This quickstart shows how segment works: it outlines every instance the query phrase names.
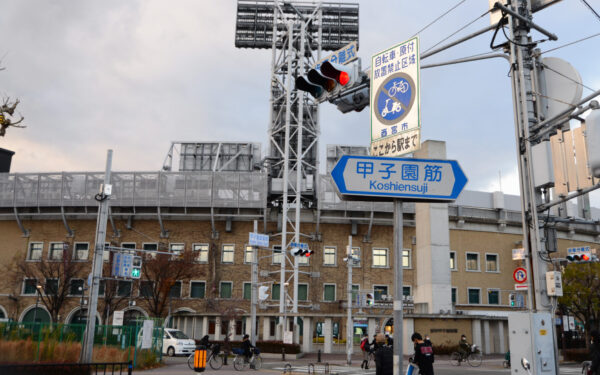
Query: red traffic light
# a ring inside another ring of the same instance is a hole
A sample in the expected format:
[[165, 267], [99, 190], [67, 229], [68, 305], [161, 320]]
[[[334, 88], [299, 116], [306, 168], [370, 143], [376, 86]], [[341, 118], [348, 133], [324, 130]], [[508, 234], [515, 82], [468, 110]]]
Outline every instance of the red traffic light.
[[340, 72], [338, 80], [339, 82], [342, 86], [346, 85], [349, 81], [349, 77], [348, 73], [341, 71], [343, 72]]
[[590, 257], [586, 254], [582, 254], [581, 256], [581, 260], [584, 261], [589, 261], [590, 259]]
[[314, 250], [306, 250], [305, 254], [303, 254], [307, 257], [310, 257], [313, 253], [314, 255]]
[[336, 64], [334, 65], [328, 61], [324, 61], [320, 68], [322, 74], [326, 77], [333, 79], [343, 86], [347, 85], [351, 80], [350, 74], [348, 72], [352, 70], [352, 66], [345, 66]]

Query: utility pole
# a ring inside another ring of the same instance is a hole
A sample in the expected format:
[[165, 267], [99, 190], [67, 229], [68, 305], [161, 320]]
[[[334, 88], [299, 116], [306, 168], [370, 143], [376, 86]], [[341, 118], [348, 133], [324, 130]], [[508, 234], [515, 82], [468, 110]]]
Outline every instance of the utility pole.
[[[258, 266], [258, 249], [256, 245], [253, 245], [252, 261], [251, 278], [251, 333], [250, 340], [252, 345], [256, 345], [256, 337], [257, 301]], [[254, 233], [258, 233], [258, 221], [254, 219]]]
[[87, 315], [86, 328], [80, 358], [80, 363], [91, 363], [92, 359], [97, 307], [100, 280], [102, 276], [103, 256], [105, 242], [108, 213], [109, 199], [111, 192], [110, 178], [112, 159], [112, 149], [107, 151], [106, 167], [104, 181], [100, 193], [95, 197], [99, 202], [97, 221], [94, 256], [92, 264], [92, 283], [90, 289]]
[[[531, 128], [540, 122], [540, 113], [534, 97], [534, 93], [541, 91], [537, 85], [536, 68], [533, 53], [534, 44], [529, 35], [529, 31], [532, 26], [531, 0], [519, 0], [515, 2], [516, 8], [502, 8], [509, 16], [509, 27], [511, 31], [510, 56], [515, 122], [515, 132], [520, 181], [520, 185], [522, 208], [522, 227], [524, 238], [523, 245], [527, 253], [526, 267], [528, 274], [528, 298], [529, 322], [531, 329], [531, 348], [536, 348], [533, 312], [540, 312], [551, 313], [551, 303], [546, 292], [545, 277], [547, 266], [540, 258], [544, 250], [539, 227], [537, 206], [542, 203], [541, 191], [534, 186], [533, 175], [532, 145], [529, 140]], [[549, 354], [536, 349], [531, 351], [534, 358], [531, 358], [531, 374], [539, 374], [542, 370], [542, 357], [549, 358]], [[556, 36], [540, 28], [535, 27], [551, 39], [557, 40]], [[558, 361], [554, 352], [554, 372], [558, 374]], [[555, 325], [552, 321], [549, 325], [554, 338]]]
[[352, 271], [354, 260], [352, 252], [352, 235], [350, 235], [348, 240], [347, 261], [348, 274], [347, 293], [347, 315], [346, 334], [347, 365], [350, 366], [351, 364], [351, 359], [353, 352], [353, 331], [352, 308]]

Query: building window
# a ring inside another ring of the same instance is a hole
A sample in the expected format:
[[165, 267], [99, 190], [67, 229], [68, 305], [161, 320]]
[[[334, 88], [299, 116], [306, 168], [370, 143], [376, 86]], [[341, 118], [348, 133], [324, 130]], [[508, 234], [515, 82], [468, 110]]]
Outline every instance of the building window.
[[234, 264], [234, 245], [230, 244], [228, 244], [222, 246], [222, 263]]
[[281, 264], [283, 257], [282, 258], [281, 246], [279, 245], [274, 245], [272, 249], [273, 255], [272, 260], [272, 264]]
[[199, 263], [208, 263], [209, 244], [192, 244], [192, 249], [195, 253], [195, 261]]
[[386, 248], [373, 248], [373, 267], [388, 267], [388, 249]]
[[308, 256], [300, 256], [296, 257], [298, 260], [298, 264], [301, 265], [308, 265], [310, 257]]
[[335, 266], [336, 264], [336, 248], [331, 246], [325, 246], [323, 252], [323, 265], [330, 266]]
[[488, 304], [493, 305], [499, 305], [499, 297], [500, 293], [499, 290], [488, 290]]
[[37, 279], [32, 278], [24, 279], [22, 295], [35, 295], [37, 292]]
[[81, 296], [83, 295], [84, 287], [84, 280], [82, 279], [70, 279], [69, 295], [74, 296]]
[[412, 290], [411, 286], [403, 286], [403, 296], [412, 296]]
[[57, 295], [59, 287], [59, 279], [55, 278], [51, 278], [53, 279], [46, 279], [46, 281], [44, 289], [44, 293], [47, 295]]
[[216, 319], [212, 318], [214, 319], [209, 319], [208, 330], [208, 334], [213, 335], [215, 334], [216, 330]]
[[182, 283], [181, 281], [177, 281], [171, 286], [169, 296], [172, 298], [181, 298], [181, 293]]
[[185, 249], [185, 244], [181, 243], [175, 243], [169, 245], [169, 252], [171, 252], [172, 253], [174, 258], [177, 258], [182, 256]]
[[298, 287], [298, 300], [301, 301], [307, 301], [308, 299], [308, 285], [306, 284], [299, 284]]
[[378, 302], [382, 301], [385, 295], [387, 299], [388, 291], [388, 286], [379, 285], [375, 285], [373, 288], [375, 301]]
[[50, 243], [49, 248], [49, 254], [48, 256], [50, 260], [61, 260], [63, 259], [64, 247], [64, 243], [62, 242], [56, 242], [54, 243]]
[[153, 296], [153, 282], [151, 281], [142, 281], [140, 282], [139, 291], [139, 296], [142, 297], [148, 297], [146, 298]]
[[352, 256], [355, 260], [353, 264], [353, 267], [361, 267], [361, 248], [359, 247], [353, 247], [352, 250]]
[[471, 304], [480, 304], [480, 289], [478, 288], [468, 288], [468, 303]]
[[43, 244], [42, 242], [31, 242], [33, 243], [29, 243], [29, 247], [27, 256], [27, 260], [39, 261], [42, 258]]
[[98, 295], [100, 296], [104, 296], [105, 292], [105, 288], [106, 282], [105, 280], [100, 280], [99, 284], [99, 288]]
[[190, 287], [190, 298], [205, 298], [205, 289], [206, 285], [205, 282], [192, 281]]
[[355, 303], [360, 304], [360, 302], [358, 300], [358, 298], [360, 290], [360, 285], [356, 284], [353, 284], [352, 287], [352, 299], [353, 303]]
[[228, 320], [222, 320], [221, 323], [221, 335], [226, 336], [228, 335], [228, 333], [230, 325], [230, 321]]
[[74, 245], [75, 247], [73, 255], [73, 259], [76, 260], [86, 260], [88, 259], [89, 249], [89, 244], [87, 243], [75, 243]]
[[280, 300], [280, 284], [273, 284], [272, 287], [271, 299], [274, 300]]
[[411, 268], [411, 250], [409, 249], [403, 249], [402, 252], [402, 267], [405, 268]]
[[323, 300], [327, 302], [334, 302], [336, 299], [336, 285], [334, 284], [324, 284], [324, 296]]
[[110, 246], [110, 243], [106, 242], [104, 245], [103, 254], [102, 252], [103, 257], [103, 261], [105, 262], [109, 262], [110, 258], [110, 250], [106, 249]]
[[498, 254], [486, 254], [486, 272], [499, 272], [498, 258]]
[[450, 253], [450, 269], [455, 271], [457, 270], [456, 257], [456, 252], [452, 251]]
[[477, 253], [466, 253], [466, 270], [469, 271], [480, 271], [479, 264], [479, 254]]
[[222, 282], [220, 283], [220, 287], [219, 294], [220, 298], [232, 298], [232, 282]]
[[120, 297], [129, 297], [131, 296], [132, 282], [130, 281], [126, 281], [120, 280], [119, 282], [118, 280], [117, 291], [117, 295]]
[[246, 283], [246, 281], [243, 285], [243, 299], [249, 300], [251, 299], [252, 285], [251, 283]]
[[269, 336], [275, 336], [276, 325], [277, 323], [276, 318], [269, 318]]
[[451, 302], [454, 304], [458, 303], [457, 302], [457, 289], [456, 287], [452, 287], [451, 290]]
[[253, 259], [253, 247], [248, 245], [245, 247], [244, 254], [244, 263], [248, 264], [252, 263]]
[[151, 258], [156, 258], [158, 248], [158, 244], [156, 243], [144, 243], [142, 247], [142, 249], [148, 252], [145, 252], [144, 255]]
[[135, 242], [132, 242], [128, 243], [122, 243], [121, 246], [122, 248], [127, 249], [136, 249], [136, 244]]

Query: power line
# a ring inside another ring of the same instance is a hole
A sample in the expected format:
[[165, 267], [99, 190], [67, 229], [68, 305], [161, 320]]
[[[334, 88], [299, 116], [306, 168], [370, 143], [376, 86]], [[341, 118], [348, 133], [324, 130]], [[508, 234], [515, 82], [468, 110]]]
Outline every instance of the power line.
[[476, 18], [472, 21], [467, 24], [448, 36], [443, 39], [422, 53], [425, 53], [431, 50], [437, 46], [468, 27], [477, 21], [481, 18], [487, 15], [491, 10], [488, 10], [480, 16]]
[[447, 11], [441, 15], [424, 27], [412, 35], [411, 38], [417, 35], [425, 30], [442, 18], [448, 14], [459, 6], [467, 0], [461, 0], [461, 1]]
[[600, 36], [600, 33], [597, 33], [569, 43], [568, 43], [564, 45], [547, 50], [542, 52], [541, 54], [543, 54], [557, 50], [574, 44], [590, 39], [594, 37]]
[[581, 0], [588, 9], [600, 20], [600, 16], [592, 7], [586, 0]]

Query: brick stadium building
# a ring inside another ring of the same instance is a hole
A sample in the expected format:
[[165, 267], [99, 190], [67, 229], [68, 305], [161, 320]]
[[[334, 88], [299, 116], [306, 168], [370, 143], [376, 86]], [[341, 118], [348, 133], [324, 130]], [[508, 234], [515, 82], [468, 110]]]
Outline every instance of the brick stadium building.
[[[281, 339], [279, 304], [281, 250], [276, 235], [281, 229], [279, 209], [269, 205], [270, 179], [266, 171], [256, 170], [251, 163], [245, 167], [219, 173], [181, 168], [179, 172], [113, 172], [107, 242], [120, 247], [154, 250], [165, 248], [172, 252], [190, 252], [194, 259], [192, 277], [174, 281], [164, 317], [170, 315], [169, 323], [197, 339], [208, 333], [213, 339], [223, 339], [228, 332], [236, 339], [250, 330], [250, 288], [251, 272], [248, 233], [253, 231], [253, 220], [259, 221], [259, 232], [271, 233], [271, 250], [260, 250], [259, 281], [270, 288], [269, 297], [258, 306], [258, 330], [259, 340]], [[520, 197], [496, 193], [464, 191], [455, 203], [407, 203], [404, 207], [404, 249], [403, 253], [405, 308], [404, 330], [405, 352], [410, 352], [409, 336], [414, 331], [429, 333], [434, 343], [456, 343], [463, 332], [486, 353], [504, 353], [508, 348], [507, 313], [514, 310], [509, 303], [509, 295], [514, 292], [513, 271], [522, 261], [512, 261], [512, 249], [523, 246]], [[341, 352], [345, 350], [347, 265], [344, 261], [349, 236], [353, 236], [353, 252], [361, 261], [353, 269], [354, 298], [360, 305], [353, 310], [355, 342], [363, 331], [371, 335], [382, 330], [394, 333], [390, 297], [393, 292], [393, 204], [382, 202], [348, 202], [338, 199], [328, 175], [319, 175], [315, 185], [316, 205], [302, 211], [302, 233], [314, 254], [301, 262], [298, 293], [299, 307], [298, 320], [296, 339], [305, 351]], [[98, 205], [94, 198], [104, 173], [64, 173], [0, 173], [0, 261], [4, 267], [21, 260], [31, 265], [44, 261], [61, 261], [65, 242], [82, 265], [79, 276], [68, 281], [73, 286], [57, 317], [58, 322], [77, 322], [83, 304], [79, 287], [84, 287], [92, 262]], [[37, 284], [61, 283], [65, 280], [15, 280], [4, 276], [0, 286], [0, 317], [18, 321], [51, 320], [46, 307], [39, 302], [36, 313]], [[558, 256], [564, 256], [568, 247], [598, 245], [600, 232], [598, 224], [557, 223]], [[132, 283], [118, 282], [117, 293], [124, 297], [113, 309], [124, 310], [126, 323], [152, 314], [140, 294], [144, 290], [143, 279]], [[552, 217], [600, 217], [598, 209], [579, 213], [576, 206], [569, 204], [552, 213]], [[445, 152], [443, 142], [425, 142], [424, 151]], [[112, 311], [103, 311], [101, 294], [99, 311], [101, 324], [111, 324]], [[339, 154], [340, 146], [328, 146], [329, 168]], [[373, 293], [375, 301], [372, 306], [365, 305], [365, 292]]]

